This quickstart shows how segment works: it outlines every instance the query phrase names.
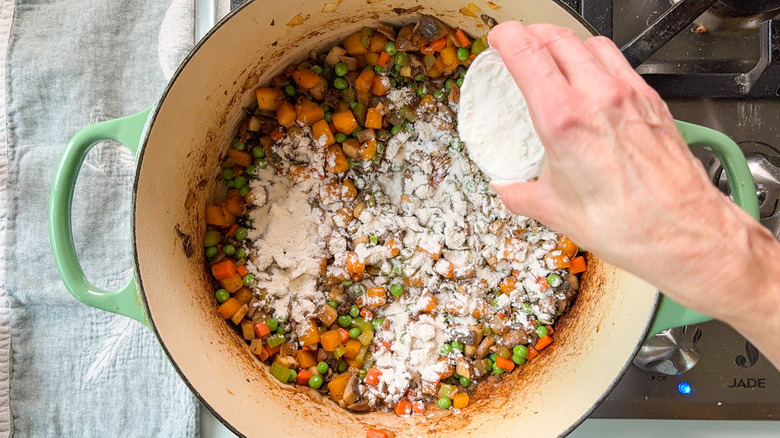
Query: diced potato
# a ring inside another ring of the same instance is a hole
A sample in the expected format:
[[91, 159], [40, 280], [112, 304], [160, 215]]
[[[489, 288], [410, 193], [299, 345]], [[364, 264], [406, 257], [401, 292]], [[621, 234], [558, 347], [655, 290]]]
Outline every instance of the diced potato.
[[219, 281], [222, 287], [228, 291], [229, 293], [233, 293], [239, 290], [243, 286], [243, 282], [242, 278], [239, 274], [235, 273], [233, 276], [220, 280]]
[[241, 331], [243, 336], [245, 340], [251, 341], [255, 339], [254, 324], [250, 321], [245, 320], [240, 322]]
[[285, 101], [281, 102], [276, 111], [276, 115], [277, 121], [280, 125], [287, 127], [292, 126], [295, 122], [297, 118], [297, 114], [296, 109], [290, 102]]
[[235, 223], [235, 216], [229, 213], [226, 209], [219, 205], [210, 204], [206, 206], [205, 216], [205, 220], [207, 224], [219, 227], [226, 227]]
[[327, 55], [324, 60], [324, 64], [330, 67], [334, 66], [340, 62], [340, 57], [347, 54], [346, 50], [340, 46], [335, 45], [337, 46], [333, 46]]
[[322, 107], [315, 102], [305, 99], [299, 99], [294, 107], [297, 115], [296, 120], [303, 125], [310, 126], [319, 121], [324, 119], [324, 111]]
[[251, 153], [243, 151], [240, 151], [232, 148], [228, 150], [228, 156], [237, 164], [241, 166], [246, 167], [253, 163], [253, 158]]
[[284, 100], [281, 89], [274, 87], [259, 87], [256, 91], [256, 97], [258, 105], [258, 109], [266, 111], [276, 111], [279, 106]]
[[367, 48], [362, 45], [360, 41], [361, 36], [359, 31], [351, 34], [343, 41], [344, 49], [351, 55], [361, 55], [367, 53]]
[[320, 340], [320, 335], [317, 323], [314, 319], [308, 319], [305, 323], [299, 326], [299, 330], [298, 339], [303, 345], [307, 346], [316, 345]]
[[223, 319], [227, 319], [232, 317], [241, 307], [243, 305], [234, 298], [230, 298], [219, 306], [218, 313]]

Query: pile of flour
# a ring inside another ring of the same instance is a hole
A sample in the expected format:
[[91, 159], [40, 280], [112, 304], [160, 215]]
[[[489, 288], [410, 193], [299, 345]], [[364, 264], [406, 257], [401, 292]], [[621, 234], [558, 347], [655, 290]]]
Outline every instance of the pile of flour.
[[543, 145], [535, 130], [524, 98], [498, 53], [494, 48], [488, 48], [477, 57], [470, 67], [464, 80], [459, 101], [458, 122], [459, 135], [466, 145], [470, 157], [491, 180], [498, 182], [525, 181], [539, 176], [548, 167]]

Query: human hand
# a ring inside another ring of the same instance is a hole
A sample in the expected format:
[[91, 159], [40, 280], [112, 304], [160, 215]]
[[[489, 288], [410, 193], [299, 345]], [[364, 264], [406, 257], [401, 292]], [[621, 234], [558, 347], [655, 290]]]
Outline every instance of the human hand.
[[766, 314], [764, 318], [778, 324], [778, 295], [766, 296], [745, 284], [745, 277], [756, 278], [756, 285], [767, 279], [767, 267], [756, 248], [764, 248], [764, 260], [774, 252], [777, 258], [777, 245], [772, 235], [715, 189], [683, 140], [664, 102], [633, 70], [612, 42], [600, 36], [581, 41], [571, 30], [547, 24], [524, 26], [516, 22], [505, 22], [494, 28], [489, 35], [490, 45], [497, 49], [527, 100], [533, 123], [546, 149], [550, 167], [537, 181], [492, 186], [512, 212], [538, 219], [547, 226], [566, 235], [601, 258], [646, 279], [683, 304], [738, 325], [746, 325], [746, 315], [757, 316], [757, 302], [774, 306], [777, 314]]

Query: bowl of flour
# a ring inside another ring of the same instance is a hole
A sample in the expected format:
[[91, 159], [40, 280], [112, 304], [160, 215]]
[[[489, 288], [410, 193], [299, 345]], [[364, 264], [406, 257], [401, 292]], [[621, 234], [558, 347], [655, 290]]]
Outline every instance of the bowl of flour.
[[531, 180], [541, 175], [547, 167], [545, 151], [541, 141], [533, 126], [525, 99], [500, 56], [499, 52], [492, 48], [488, 48], [476, 57], [464, 79], [461, 89], [458, 116], [458, 129], [460, 138], [465, 144], [470, 157], [491, 181], [499, 183], [507, 183]]

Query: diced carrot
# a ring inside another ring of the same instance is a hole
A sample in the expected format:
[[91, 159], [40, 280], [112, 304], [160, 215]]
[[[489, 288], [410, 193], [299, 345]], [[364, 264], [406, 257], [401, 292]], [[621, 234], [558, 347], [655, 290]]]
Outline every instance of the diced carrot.
[[433, 252], [427, 250], [420, 246], [417, 247], [418, 251], [422, 252], [429, 255], [433, 260], [437, 260], [439, 259], [441, 255], [440, 252], [433, 253]]
[[428, 300], [426, 304], [419, 310], [424, 313], [429, 313], [436, 309], [436, 308], [438, 304], [438, 300], [436, 296], [430, 295], [422, 295], [421, 300], [429, 299]]
[[544, 277], [538, 277], [536, 282], [539, 286], [540, 287], [540, 291], [542, 292], [546, 291], [549, 287], [549, 283], [548, 283], [546, 278]]
[[233, 224], [228, 230], [226, 234], [227, 236], [232, 237], [235, 235], [235, 231], [240, 227], [236, 224]]
[[326, 162], [328, 166], [328, 170], [334, 173], [341, 173], [346, 172], [349, 168], [349, 162], [341, 147], [337, 144], [335, 144], [330, 146], [327, 150], [326, 157]]
[[440, 51], [446, 47], [446, 37], [445, 37], [438, 40], [428, 43], [424, 45], [420, 48], [420, 52], [424, 55], [432, 55], [436, 52]]
[[394, 408], [396, 415], [401, 416], [406, 416], [411, 415], [412, 411], [412, 404], [410, 401], [402, 399], [397, 402]]
[[324, 350], [331, 352], [335, 350], [337, 346], [342, 344], [341, 340], [341, 336], [338, 330], [330, 330], [320, 335], [320, 342]]
[[230, 293], [234, 293], [243, 287], [243, 280], [241, 276], [236, 273], [235, 272], [232, 276], [221, 280], [219, 280], [220, 285]]
[[367, 53], [367, 48], [360, 43], [361, 36], [359, 31], [347, 36], [343, 42], [344, 49], [351, 55], [359, 55]]
[[230, 298], [219, 306], [218, 311], [219, 315], [224, 319], [230, 318], [241, 308], [242, 304], [238, 300], [234, 298]]
[[514, 366], [515, 365], [513, 361], [509, 359], [505, 359], [500, 356], [496, 356], [496, 358], [495, 362], [496, 366], [502, 369], [502, 370], [509, 371], [513, 370]]
[[453, 402], [452, 404], [453, 408], [458, 409], [462, 409], [468, 406], [469, 401], [469, 397], [467, 393], [466, 393], [461, 392], [456, 394], [453, 398]]
[[296, 70], [296, 71], [292, 73], [293, 80], [302, 88], [307, 89], [307, 90], [313, 88], [321, 83], [321, 76], [313, 71], [309, 69]]
[[295, 122], [297, 117], [297, 113], [295, 107], [290, 103], [286, 101], [280, 103], [276, 111], [276, 115], [277, 121], [280, 125], [287, 127], [292, 126]]
[[561, 269], [570, 268], [571, 264], [570, 258], [559, 250], [553, 250], [544, 257], [545, 262], [548, 266], [548, 268], [555, 269]]
[[434, 64], [427, 70], [427, 75], [430, 77], [438, 77], [444, 72], [445, 68], [444, 63], [441, 56], [436, 56]]
[[352, 376], [351, 371], [346, 371], [331, 379], [327, 386], [330, 393], [332, 399], [337, 401], [341, 399], [345, 391], [346, 386]]
[[381, 76], [376, 76], [373, 81], [371, 89], [371, 92], [375, 95], [379, 96], [383, 96], [387, 94], [389, 81]]
[[366, 116], [365, 127], [368, 128], [376, 129], [378, 130], [382, 128], [382, 117], [381, 113], [378, 109], [374, 108], [368, 108]]
[[233, 276], [236, 272], [236, 266], [232, 260], [224, 260], [224, 261], [217, 263], [212, 266], [212, 273], [215, 279], [220, 280]]
[[243, 277], [249, 273], [249, 272], [245, 265], [242, 265], [236, 268], [236, 272], [242, 277]]
[[388, 438], [388, 434], [386, 431], [378, 429], [373, 428], [369, 428], [366, 434], [366, 438]]
[[383, 52], [379, 54], [378, 65], [383, 68], [385, 68], [388, 64], [391, 58], [390, 55], [385, 52]]
[[349, 339], [350, 341], [350, 336], [348, 331], [345, 329], [341, 327], [337, 329], [340, 335], [341, 342], [342, 344], [346, 344]]
[[313, 318], [309, 318], [300, 326], [299, 331], [298, 339], [303, 345], [310, 346], [315, 345], [320, 342], [320, 334], [318, 326], [316, 322]]
[[364, 272], [365, 268], [365, 262], [361, 261], [358, 255], [352, 251], [348, 251], [346, 257], [346, 269], [348, 273], [353, 274], [359, 274]]
[[254, 329], [256, 336], [260, 338], [264, 338], [270, 335], [270, 329], [266, 323], [264, 322], [257, 322], [259, 323], [255, 324]]
[[526, 358], [528, 360], [530, 360], [538, 356], [539, 352], [533, 347], [528, 347], [528, 354]]
[[373, 81], [376, 76], [374, 70], [370, 69], [364, 69], [356, 79], [354, 83], [355, 89], [362, 92], [367, 93], [370, 91]]
[[583, 256], [578, 256], [571, 260], [571, 265], [568, 271], [572, 274], [575, 274], [583, 272], [586, 270], [586, 262]]
[[368, 47], [369, 52], [373, 52], [376, 53], [380, 52], [385, 53], [384, 50], [385, 46], [388, 41], [387, 37], [378, 32], [373, 32], [373, 34]]
[[248, 304], [251, 300], [253, 298], [253, 294], [252, 293], [248, 287], [241, 287], [235, 294], [234, 296], [237, 300], [243, 304]]
[[457, 48], [454, 46], [448, 46], [441, 50], [441, 57], [444, 67], [444, 69], [448, 71], [452, 70], [459, 65], [460, 61], [457, 57]]
[[308, 385], [309, 381], [310, 378], [313, 377], [313, 373], [307, 369], [303, 368], [298, 372], [296, 379], [296, 384], [304, 386]]
[[470, 46], [471, 42], [467, 36], [465, 34], [463, 30], [459, 29], [455, 32], [455, 34], [456, 38], [461, 47], [466, 47]]
[[538, 351], [542, 350], [543, 349], [551, 344], [553, 340], [551, 336], [549, 335], [545, 335], [538, 339], [537, 343], [533, 347]]
[[360, 310], [360, 316], [367, 320], [373, 319], [373, 313], [365, 307]]
[[210, 204], [206, 206], [205, 213], [205, 220], [207, 224], [219, 227], [226, 227], [235, 223], [236, 218], [220, 205]]
[[312, 134], [314, 139], [318, 142], [320, 146], [325, 147], [329, 146], [335, 143], [335, 138], [330, 128], [328, 123], [324, 119], [317, 122], [312, 125]]
[[426, 411], [425, 404], [421, 401], [417, 401], [412, 404], [412, 407], [413, 413], [417, 414], [421, 414], [425, 412]]
[[371, 66], [375, 66], [379, 64], [379, 62], [380, 54], [371, 52], [364, 54], [364, 56], [366, 65]]
[[273, 87], [260, 87], [256, 89], [256, 98], [259, 110], [272, 111], [276, 111], [280, 103], [284, 101], [281, 89]]
[[266, 344], [264, 344], [263, 347], [264, 350], [267, 358], [272, 356], [276, 354], [280, 351], [281, 346], [280, 345], [275, 347], [270, 347]]
[[400, 254], [400, 244], [394, 239], [390, 239], [385, 243], [385, 247], [389, 250], [390, 250], [391, 257], [394, 257]]
[[257, 352], [256, 353], [261, 361], [264, 361], [270, 357], [266, 344], [262, 344], [259, 351]]
[[379, 378], [382, 374], [382, 372], [378, 369], [375, 367], [373, 367], [367, 371], [366, 376], [364, 380], [366, 384], [371, 385], [377, 385], [379, 381]]
[[296, 358], [301, 368], [309, 368], [317, 365], [316, 357], [312, 351], [302, 349], [296, 352]]
[[360, 341], [356, 339], [349, 339], [346, 343], [346, 350], [344, 356], [349, 359], [355, 359], [357, 356], [362, 345]]
[[317, 103], [310, 100], [301, 98], [297, 101], [295, 106], [296, 116], [296, 120], [300, 123], [306, 126], [310, 126], [319, 121], [324, 119], [324, 109], [319, 105]]
[[385, 286], [380, 286], [369, 288], [366, 292], [367, 302], [367, 306], [372, 307], [379, 307], [387, 303]]
[[348, 135], [352, 134], [359, 126], [357, 121], [351, 111], [347, 109], [347, 110], [335, 112], [332, 115], [332, 120], [335, 127], [337, 131], [342, 133]]
[[499, 285], [500, 290], [505, 294], [510, 294], [515, 288], [516, 282], [516, 278], [512, 277], [508, 277], [501, 281]]
[[570, 259], [573, 259], [576, 255], [579, 249], [577, 245], [570, 239], [562, 235], [558, 240], [557, 248], [561, 250], [562, 254], [566, 256]]
[[253, 160], [252, 154], [245, 151], [241, 151], [231, 148], [228, 151], [228, 156], [238, 165], [246, 167], [252, 164]]
[[282, 139], [285, 135], [285, 130], [281, 127], [277, 127], [269, 133], [269, 135], [270, 139], [274, 141], [278, 141]]

